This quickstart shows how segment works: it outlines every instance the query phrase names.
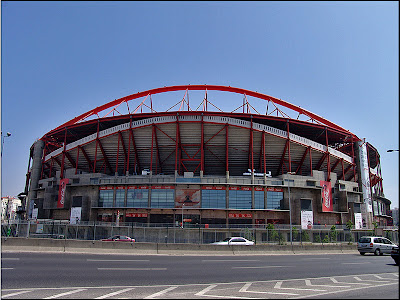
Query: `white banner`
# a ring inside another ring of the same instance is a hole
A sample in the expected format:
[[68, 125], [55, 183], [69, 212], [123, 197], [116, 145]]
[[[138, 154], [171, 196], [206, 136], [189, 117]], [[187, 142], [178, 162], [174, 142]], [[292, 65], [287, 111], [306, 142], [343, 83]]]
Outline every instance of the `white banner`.
[[372, 212], [372, 205], [371, 190], [369, 177], [369, 173], [368, 160], [366, 144], [365, 139], [361, 142], [357, 143], [359, 151], [360, 165], [360, 170], [362, 186], [363, 197], [363, 201], [366, 205], [367, 212]]
[[81, 218], [81, 214], [82, 208], [80, 207], [72, 207], [71, 210], [70, 220], [70, 224], [75, 224], [79, 223]]
[[32, 211], [32, 219], [37, 219], [38, 215], [38, 208], [33, 208]]
[[354, 214], [355, 224], [355, 229], [362, 229], [363, 227], [362, 214], [360, 213], [356, 213]]
[[303, 211], [302, 209], [301, 214], [301, 228], [304, 229], [312, 229], [313, 225], [313, 211]]

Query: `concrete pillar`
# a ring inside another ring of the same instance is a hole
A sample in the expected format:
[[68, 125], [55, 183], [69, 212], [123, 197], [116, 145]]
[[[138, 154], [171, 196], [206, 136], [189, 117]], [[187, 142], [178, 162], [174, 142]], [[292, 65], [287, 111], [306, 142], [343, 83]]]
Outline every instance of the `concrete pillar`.
[[27, 213], [27, 218], [30, 218], [32, 216], [33, 202], [37, 195], [36, 189], [38, 188], [38, 183], [40, 179], [42, 167], [42, 159], [44, 147], [44, 141], [38, 139], [34, 144], [34, 149], [33, 151], [32, 164], [29, 187], [25, 205], [25, 209]]

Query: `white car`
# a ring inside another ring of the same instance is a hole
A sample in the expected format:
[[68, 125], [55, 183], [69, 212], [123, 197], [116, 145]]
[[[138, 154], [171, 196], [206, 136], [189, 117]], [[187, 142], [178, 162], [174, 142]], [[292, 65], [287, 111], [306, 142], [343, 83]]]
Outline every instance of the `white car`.
[[217, 245], [244, 245], [248, 246], [250, 245], [254, 245], [254, 242], [246, 239], [242, 237], [230, 237], [221, 241], [212, 243], [210, 244]]

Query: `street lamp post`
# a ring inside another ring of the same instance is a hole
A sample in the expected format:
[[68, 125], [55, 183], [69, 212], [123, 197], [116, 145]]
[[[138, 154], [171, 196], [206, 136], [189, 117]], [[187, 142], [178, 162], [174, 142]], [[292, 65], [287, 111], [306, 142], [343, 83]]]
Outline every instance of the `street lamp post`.
[[[284, 181], [287, 181], [288, 185], [288, 189], [289, 205], [289, 214], [290, 230], [290, 241], [292, 247], [292, 220], [291, 205], [290, 188], [290, 182], [294, 182], [294, 180], [292, 179], [284, 179]], [[287, 173], [290, 174], [292, 173]]]
[[2, 139], [1, 154], [1, 158], [2, 156], [4, 144], [4, 141], [6, 137], [10, 137], [11, 135], [10, 131], [9, 133], [8, 131], [7, 134], [3, 136], [2, 134]]
[[184, 224], [183, 213], [183, 208], [185, 203], [182, 203], [182, 230], [184, 228]]

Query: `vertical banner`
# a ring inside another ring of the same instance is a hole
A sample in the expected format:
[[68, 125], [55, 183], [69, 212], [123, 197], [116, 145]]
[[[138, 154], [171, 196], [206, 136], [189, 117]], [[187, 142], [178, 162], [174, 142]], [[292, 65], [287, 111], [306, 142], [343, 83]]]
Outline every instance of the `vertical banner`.
[[313, 225], [313, 211], [308, 211], [302, 210], [301, 213], [301, 228], [304, 229], [312, 229]]
[[70, 224], [75, 224], [79, 223], [81, 219], [81, 215], [82, 207], [72, 207], [71, 209], [70, 220]]
[[33, 208], [32, 211], [32, 219], [37, 219], [38, 215], [38, 208]]
[[362, 214], [360, 213], [356, 213], [354, 214], [355, 224], [355, 229], [362, 229], [363, 227]]
[[368, 213], [372, 212], [372, 205], [371, 190], [369, 176], [368, 158], [367, 154], [367, 150], [366, 146], [365, 139], [361, 142], [357, 142], [359, 152], [360, 164], [360, 172], [362, 185], [363, 201], [366, 205], [366, 208]]
[[322, 196], [322, 211], [325, 212], [331, 212], [333, 211], [332, 192], [331, 186], [331, 182], [325, 181], [320, 181], [320, 185], [322, 186], [322, 192], [321, 190]]
[[69, 183], [69, 179], [67, 178], [65, 178], [60, 180], [59, 192], [58, 197], [57, 208], [64, 208], [65, 196], [66, 184]]

